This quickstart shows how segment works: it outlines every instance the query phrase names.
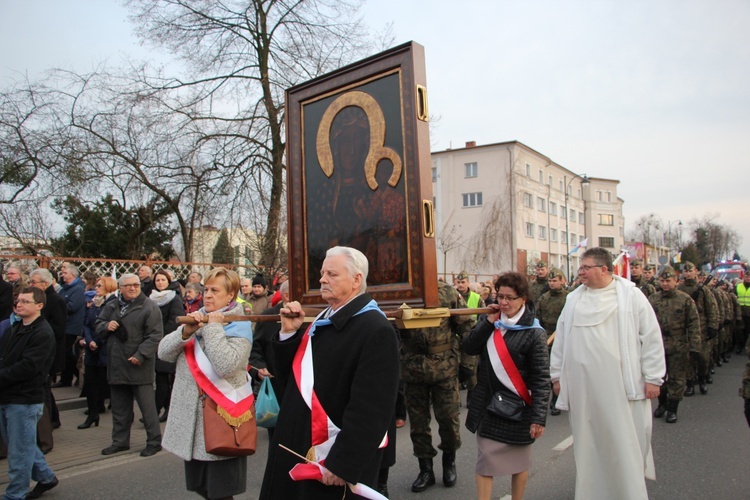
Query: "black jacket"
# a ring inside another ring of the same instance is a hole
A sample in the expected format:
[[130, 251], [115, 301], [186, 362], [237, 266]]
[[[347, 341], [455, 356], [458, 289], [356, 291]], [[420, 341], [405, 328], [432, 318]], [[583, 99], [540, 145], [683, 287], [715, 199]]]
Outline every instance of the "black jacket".
[[[177, 285], [178, 288], [174, 298], [169, 302], [159, 307], [162, 316], [163, 326], [163, 334], [167, 335], [175, 331], [179, 326], [176, 320], [177, 316], [185, 316], [185, 311], [180, 293], [179, 292], [179, 283], [176, 281], [171, 282]], [[163, 373], [176, 373], [176, 363], [172, 363], [159, 359], [157, 355], [156, 364], [156, 372]]]
[[29, 325], [24, 325], [22, 321], [15, 322], [0, 338], [0, 404], [38, 404], [44, 402], [47, 377], [55, 355], [55, 344], [53, 331], [48, 322], [41, 316]]
[[[278, 400], [281, 400], [286, 386], [281, 382], [281, 378], [276, 376], [277, 372], [276, 366], [275, 355], [272, 345], [273, 336], [280, 331], [278, 322], [256, 322], [254, 330], [254, 337], [251, 354], [249, 360], [251, 367], [250, 374], [258, 381], [257, 373], [258, 369], [265, 368], [273, 375], [270, 381]], [[261, 315], [278, 315], [283, 305], [281, 302], [279, 304], [262, 312]]]
[[[479, 354], [478, 381], [471, 398], [465, 427], [473, 433], [478, 431], [480, 436], [509, 444], [520, 445], [530, 444], [534, 442], [529, 433], [531, 424], [545, 425], [550, 388], [549, 359], [545, 330], [539, 328], [506, 332], [504, 339], [512, 358], [532, 396], [532, 405], [525, 408], [522, 421], [518, 422], [507, 420], [490, 413], [486, 409], [493, 394], [498, 391], [508, 394], [511, 390], [504, 387], [495, 375], [490, 363], [486, 343], [494, 331], [494, 326], [483, 317], [478, 322], [470, 334], [462, 341], [462, 350], [469, 355]], [[533, 305], [527, 303], [526, 310], [518, 323], [525, 326], [532, 325], [534, 320]]]
[[55, 291], [54, 286], [50, 285], [45, 291], [46, 299], [46, 304], [42, 310], [42, 314], [52, 328], [54, 334], [56, 345], [56, 355], [50, 371], [51, 376], [64, 369], [65, 359], [64, 339], [67, 322], [67, 305], [64, 298], [60, 294]]
[[4, 320], [9, 318], [12, 312], [13, 308], [13, 286], [7, 282], [0, 275], [0, 321]]

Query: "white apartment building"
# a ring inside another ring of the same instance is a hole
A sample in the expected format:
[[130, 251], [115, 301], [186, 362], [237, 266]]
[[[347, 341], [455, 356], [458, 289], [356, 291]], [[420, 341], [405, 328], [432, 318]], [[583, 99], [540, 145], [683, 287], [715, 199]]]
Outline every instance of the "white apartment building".
[[576, 174], [517, 140], [478, 146], [473, 142], [466, 143], [466, 147], [432, 153], [432, 167], [438, 270], [440, 274], [456, 273], [463, 269], [473, 274], [488, 276], [499, 272], [513, 270], [531, 275], [536, 262], [542, 260], [566, 273], [571, 269], [575, 275], [581, 250], [575, 251], [577, 245], [588, 238], [588, 247], [603, 246], [615, 253], [622, 247], [624, 234], [623, 201], [616, 196], [619, 181]]

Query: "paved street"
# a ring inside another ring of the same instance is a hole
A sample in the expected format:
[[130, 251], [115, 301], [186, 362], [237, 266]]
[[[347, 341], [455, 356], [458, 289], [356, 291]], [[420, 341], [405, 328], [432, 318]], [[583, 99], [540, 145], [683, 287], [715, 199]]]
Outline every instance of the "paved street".
[[[742, 401], [737, 395], [745, 356], [735, 355], [728, 365], [718, 369], [708, 395], [686, 399], [680, 407], [678, 424], [670, 425], [661, 420], [655, 422], [654, 445], [658, 481], [649, 483], [650, 497], [655, 500], [714, 498], [729, 499], [750, 498], [750, 481], [747, 477], [747, 464], [750, 457], [750, 433], [742, 413]], [[178, 499], [187, 497], [183, 485], [182, 462], [165, 451], [150, 458], [141, 458], [138, 454], [145, 444], [145, 434], [140, 423], [134, 426], [130, 452], [105, 458], [98, 453], [110, 443], [111, 414], [105, 413], [98, 428], [79, 430], [74, 428], [84, 420], [83, 408], [63, 411], [63, 426], [55, 432], [55, 449], [46, 456], [61, 480], [60, 486], [43, 496], [51, 500], [85, 499], [140, 498]], [[534, 463], [526, 494], [529, 499], [561, 500], [573, 498], [575, 471], [567, 416], [549, 417], [546, 433], [534, 446]], [[475, 496], [473, 473], [476, 449], [474, 437], [463, 428], [464, 445], [458, 452], [459, 481], [455, 488], [445, 489], [440, 483], [421, 494], [410, 493], [410, 486], [417, 473], [417, 460], [412, 456], [407, 424], [398, 434], [398, 464], [392, 469], [389, 484], [392, 499], [469, 499]], [[257, 499], [262, 478], [268, 441], [265, 431], [260, 430], [257, 454], [249, 459], [248, 492], [237, 499]], [[502, 499], [510, 492], [510, 478], [501, 478], [495, 482], [493, 498]], [[0, 485], [7, 483], [6, 460], [0, 460]], [[72, 389], [64, 389], [66, 396], [78, 392]], [[436, 461], [438, 476], [441, 470], [438, 457]], [[462, 423], [467, 411], [462, 408]], [[55, 391], [62, 400], [61, 390]]]

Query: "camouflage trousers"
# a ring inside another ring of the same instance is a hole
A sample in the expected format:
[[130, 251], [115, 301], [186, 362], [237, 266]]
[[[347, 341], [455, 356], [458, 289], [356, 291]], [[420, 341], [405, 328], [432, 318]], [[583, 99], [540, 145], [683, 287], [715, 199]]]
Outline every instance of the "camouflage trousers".
[[661, 387], [661, 393], [666, 395], [668, 400], [681, 401], [685, 391], [690, 362], [690, 356], [687, 347], [683, 349], [670, 349], [666, 350], [667, 380]]
[[467, 390], [470, 391], [476, 387], [477, 383], [477, 375], [478, 355], [468, 355], [462, 352], [461, 352], [459, 368], [460, 378], [466, 385]]
[[432, 445], [431, 430], [430, 426], [431, 420], [430, 406], [432, 405], [437, 423], [440, 440], [439, 449], [450, 452], [455, 451], [461, 446], [459, 411], [460, 406], [459, 391], [459, 385], [457, 377], [451, 377], [445, 380], [429, 384], [405, 383], [405, 397], [410, 426], [410, 435], [413, 445], [414, 455], [419, 458], [432, 458], [437, 455], [437, 451]]
[[702, 337], [701, 347], [699, 352], [690, 352], [690, 359], [689, 368], [687, 376], [688, 380], [694, 380], [698, 378], [703, 378], [707, 376], [709, 372], [709, 368], [712, 345], [712, 341], [707, 340], [705, 337]]

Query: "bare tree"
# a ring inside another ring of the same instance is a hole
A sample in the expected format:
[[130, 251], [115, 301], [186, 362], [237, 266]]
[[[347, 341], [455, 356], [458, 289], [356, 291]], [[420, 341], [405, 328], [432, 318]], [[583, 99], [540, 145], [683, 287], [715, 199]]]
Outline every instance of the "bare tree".
[[498, 195], [492, 199], [491, 203], [483, 206], [479, 228], [469, 239], [468, 249], [464, 256], [464, 267], [472, 267], [476, 269], [492, 269], [496, 270], [509, 269], [512, 264], [512, 255], [514, 251], [512, 243], [512, 228], [510, 198]]
[[701, 258], [700, 264], [713, 264], [719, 260], [731, 258], [741, 243], [741, 236], [731, 227], [713, 222], [719, 218], [719, 214], [709, 214], [700, 219], [693, 219], [690, 224], [692, 235], [692, 242], [695, 246]]
[[630, 233], [631, 239], [642, 242], [645, 244], [654, 246], [660, 244], [660, 232], [666, 226], [660, 216], [654, 213], [649, 213], [651, 214], [644, 215], [635, 220], [634, 226]]
[[240, 0], [221, 2], [200, 2], [192, 0], [129, 0], [133, 21], [141, 39], [176, 55], [185, 65], [190, 76], [185, 78], [165, 78], [143, 73], [142, 81], [153, 93], [170, 95], [174, 112], [181, 113], [194, 121], [209, 121], [215, 129], [204, 141], [214, 142], [218, 162], [237, 171], [235, 188], [242, 193], [249, 184], [257, 189], [257, 201], [266, 214], [262, 242], [262, 266], [274, 267], [279, 242], [284, 188], [284, 89], [325, 73], [363, 56], [373, 48], [373, 40], [356, 15], [361, 2], [342, 0]]
[[463, 245], [464, 236], [460, 231], [460, 225], [451, 224], [451, 220], [455, 212], [452, 212], [437, 235], [437, 247], [443, 254], [443, 272], [447, 272], [447, 256], [449, 252]]

